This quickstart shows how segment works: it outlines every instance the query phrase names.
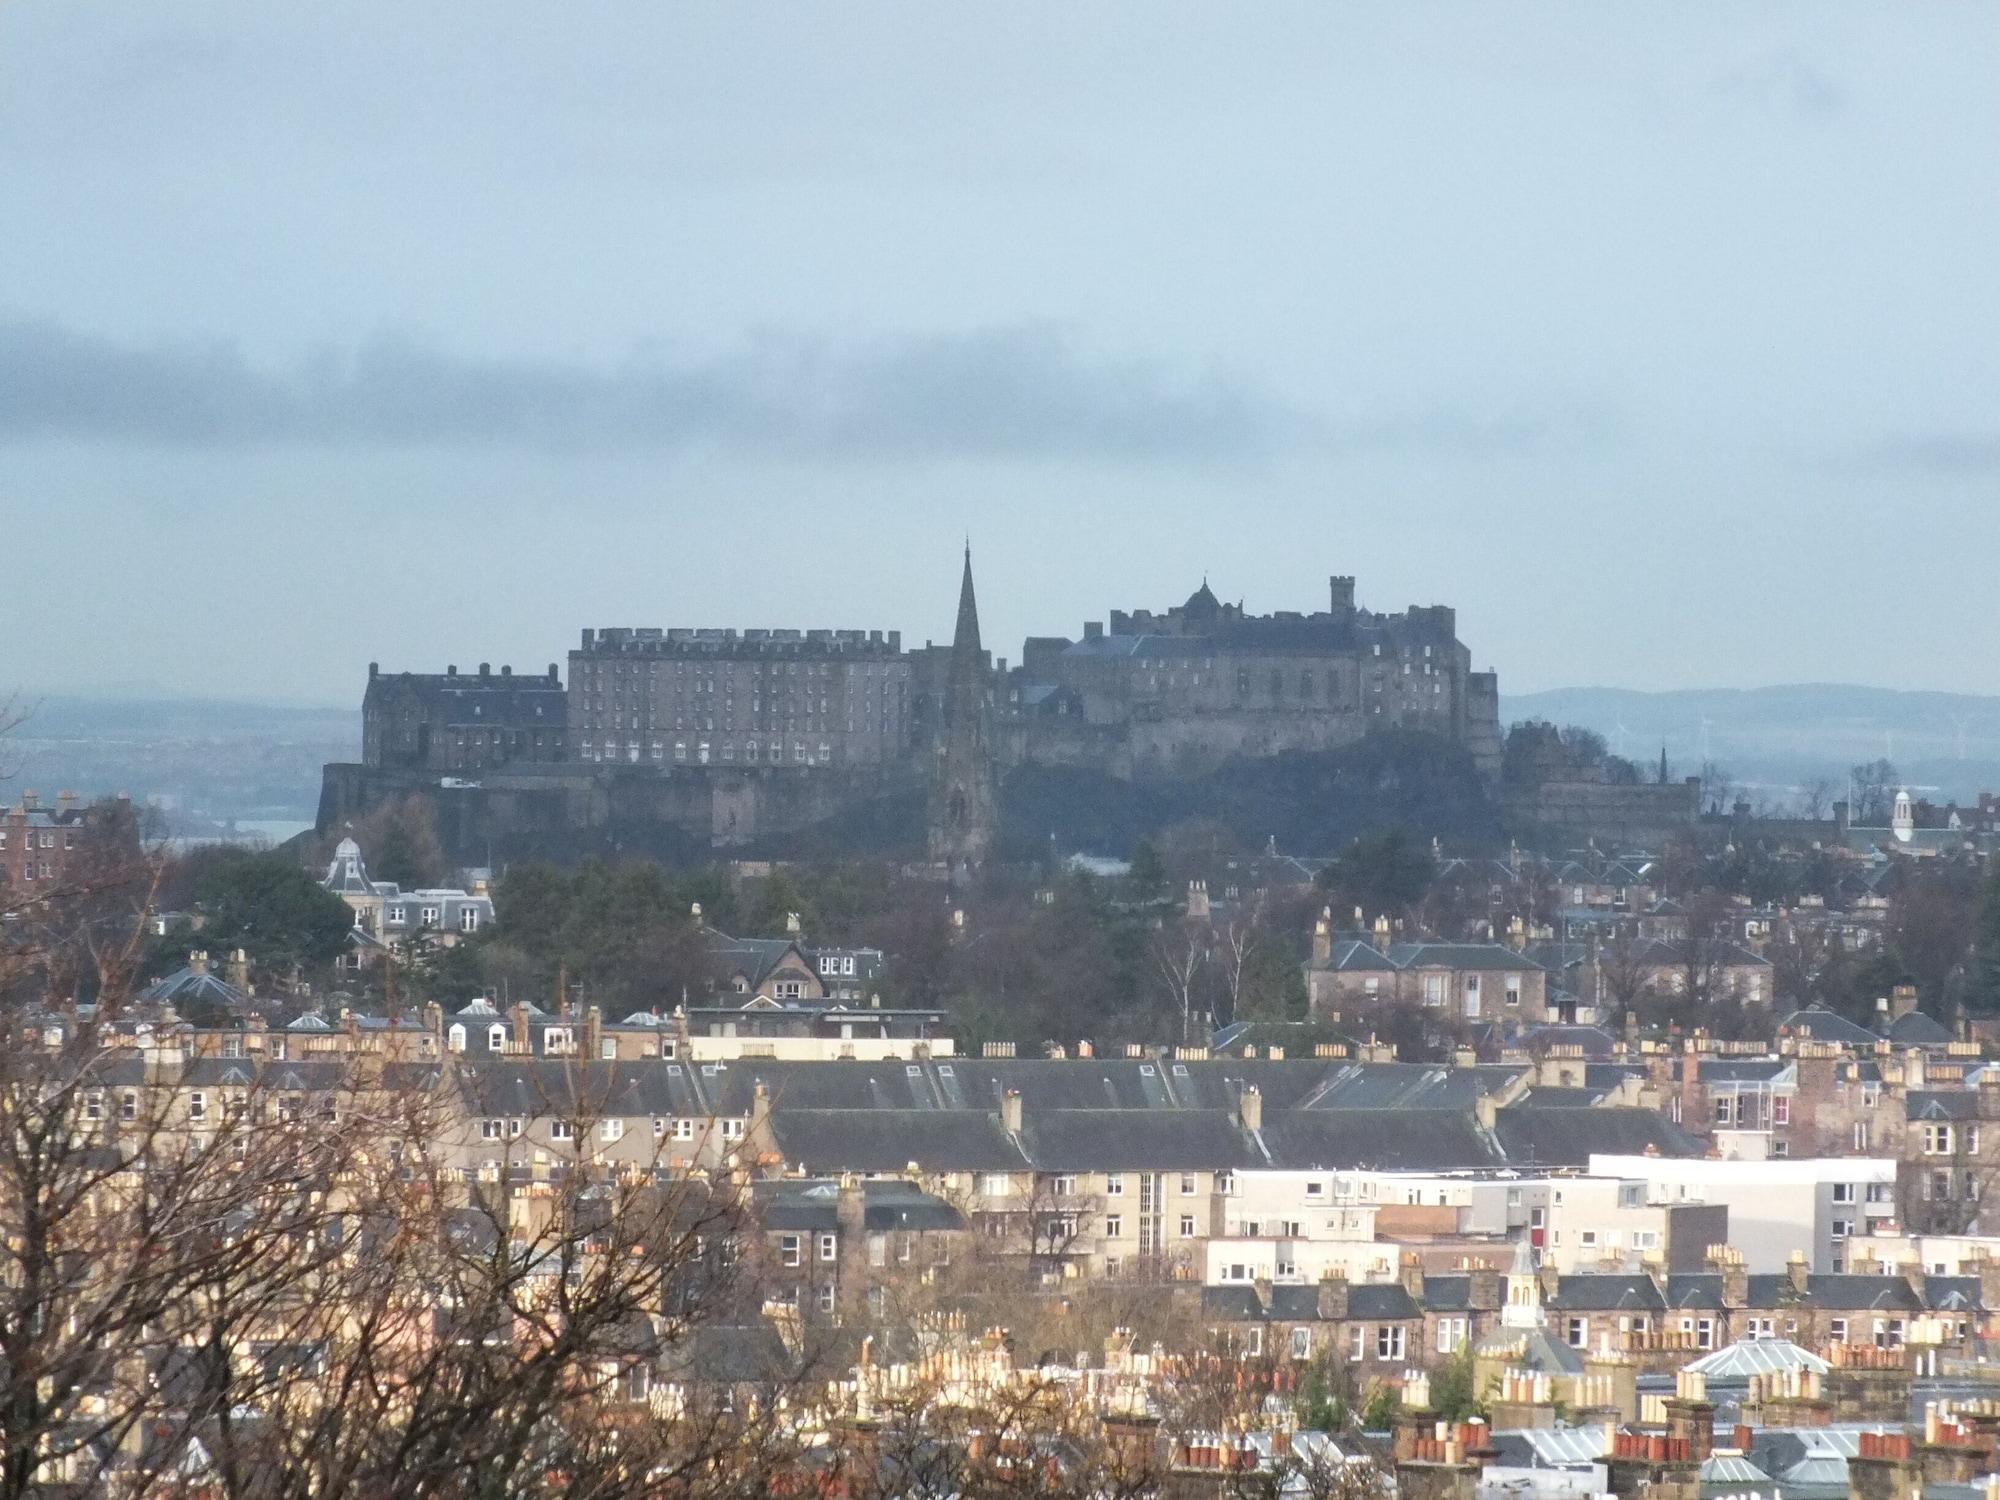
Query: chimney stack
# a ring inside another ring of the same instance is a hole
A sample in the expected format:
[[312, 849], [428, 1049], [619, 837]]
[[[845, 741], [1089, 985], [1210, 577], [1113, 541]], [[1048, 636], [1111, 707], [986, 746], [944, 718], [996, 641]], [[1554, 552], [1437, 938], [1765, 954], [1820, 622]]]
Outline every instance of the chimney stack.
[[1344, 1271], [1334, 1270], [1323, 1275], [1317, 1287], [1317, 1317], [1324, 1322], [1344, 1322], [1348, 1318], [1349, 1284]]
[[1245, 1084], [1239, 1094], [1239, 1118], [1243, 1129], [1254, 1134], [1260, 1131], [1262, 1126], [1262, 1102], [1260, 1090], [1253, 1084]]
[[1000, 1116], [1003, 1130], [1012, 1135], [1018, 1135], [1023, 1130], [1023, 1104], [1020, 1091], [1010, 1088], [1004, 1091], [1001, 1102]]

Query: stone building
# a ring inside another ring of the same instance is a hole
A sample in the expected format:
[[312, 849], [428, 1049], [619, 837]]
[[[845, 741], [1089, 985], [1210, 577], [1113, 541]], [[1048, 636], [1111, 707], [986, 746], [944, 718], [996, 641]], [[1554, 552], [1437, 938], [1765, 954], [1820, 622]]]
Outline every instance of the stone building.
[[906, 758], [911, 748], [911, 671], [896, 631], [829, 630], [586, 628], [570, 658], [569, 719], [578, 760], [663, 767], [724, 766], [796, 768], [882, 764]]
[[990, 709], [968, 545], [966, 550], [950, 663], [934, 737], [928, 837], [930, 858], [955, 868], [981, 864], [991, 850], [999, 822], [997, 785], [990, 737]]
[[477, 773], [516, 762], [543, 763], [565, 760], [567, 703], [556, 665], [551, 664], [543, 676], [516, 676], [508, 665], [495, 674], [488, 663], [480, 664], [476, 675], [461, 674], [455, 664], [442, 673], [384, 673], [371, 661], [363, 706], [363, 764], [371, 769]]
[[1087, 623], [1081, 640], [1031, 637], [1009, 691], [1016, 722], [1016, 754], [1030, 760], [1099, 761], [1125, 775], [1152, 776], [1198, 773], [1229, 759], [1338, 748], [1375, 731], [1398, 729], [1432, 732], [1466, 748], [1485, 773], [1497, 774], [1501, 749], [1496, 675], [1472, 672], [1470, 651], [1457, 639], [1455, 612], [1446, 606], [1412, 607], [1397, 615], [1357, 608], [1352, 577], [1331, 578], [1328, 610], [1255, 615], [1218, 599], [1205, 581], [1184, 604], [1163, 611], [1112, 611], [1108, 627]]
[[1507, 945], [1495, 942], [1388, 941], [1388, 934], [1336, 934], [1327, 911], [1316, 922], [1305, 974], [1311, 1016], [1326, 1021], [1368, 1018], [1387, 1005], [1419, 1005], [1455, 1020], [1539, 1025], [1551, 1020], [1547, 972], [1542, 965]]
[[26, 791], [17, 805], [0, 809], [0, 898], [17, 895], [24, 898], [61, 889], [70, 863], [84, 836], [88, 810], [78, 805], [75, 793], [61, 792], [54, 807], [44, 805], [35, 791]]
[[24, 790], [15, 806], [0, 805], [0, 910], [19, 915], [38, 899], [80, 889], [90, 882], [137, 869], [141, 853], [138, 818], [126, 794], [85, 804], [74, 792], [59, 792], [53, 807], [43, 802], [36, 791]]

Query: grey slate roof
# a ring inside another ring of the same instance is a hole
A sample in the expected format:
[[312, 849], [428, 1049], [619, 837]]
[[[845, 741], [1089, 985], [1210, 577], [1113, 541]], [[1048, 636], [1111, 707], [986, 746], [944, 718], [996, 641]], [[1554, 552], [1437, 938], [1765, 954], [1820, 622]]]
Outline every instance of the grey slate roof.
[[[1319, 1287], [1309, 1284], [1281, 1284], [1269, 1286], [1270, 1304], [1267, 1309], [1251, 1285], [1205, 1286], [1202, 1297], [1203, 1315], [1223, 1322], [1304, 1324], [1320, 1321]], [[1390, 1322], [1418, 1319], [1424, 1312], [1399, 1282], [1351, 1284], [1347, 1293], [1347, 1318], [1351, 1321]]]
[[1543, 966], [1526, 956], [1498, 943], [1424, 943], [1393, 944], [1387, 956], [1398, 969], [1440, 967], [1454, 970], [1537, 971]]
[[1877, 1039], [1873, 1033], [1818, 1003], [1790, 1013], [1780, 1023], [1780, 1031], [1847, 1046], [1872, 1049]]
[[1666, 1305], [1651, 1277], [1643, 1274], [1588, 1274], [1566, 1276], [1559, 1279], [1557, 1293], [1552, 1297], [1544, 1297], [1545, 1304], [1552, 1312], [1578, 1312], [1665, 1311]]
[[1507, 1160], [1512, 1164], [1587, 1166], [1591, 1153], [1644, 1155], [1651, 1151], [1663, 1156], [1678, 1157], [1702, 1154], [1697, 1143], [1655, 1111], [1630, 1107], [1598, 1108], [1588, 1110], [1513, 1108], [1500, 1111], [1495, 1129]]
[[1884, 1030], [1884, 1036], [1898, 1046], [1933, 1047], [1947, 1046], [1953, 1039], [1949, 1030], [1933, 1017], [1921, 1011], [1910, 1011], [1892, 1021]]
[[775, 1140], [787, 1163], [805, 1170], [898, 1171], [913, 1162], [924, 1171], [1024, 1171], [1031, 1165], [1021, 1146], [1002, 1130], [996, 1117], [981, 1114], [914, 1111], [836, 1110], [796, 1110], [773, 1114], [772, 1127]]

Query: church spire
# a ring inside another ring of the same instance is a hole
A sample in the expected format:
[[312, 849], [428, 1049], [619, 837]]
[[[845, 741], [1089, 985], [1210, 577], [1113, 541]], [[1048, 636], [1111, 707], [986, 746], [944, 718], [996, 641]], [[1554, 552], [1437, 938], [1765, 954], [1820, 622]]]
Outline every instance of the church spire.
[[953, 644], [953, 657], [968, 656], [976, 659], [982, 651], [969, 545], [969, 539], [965, 547], [961, 585]]
[[941, 696], [930, 804], [929, 844], [931, 857], [955, 872], [982, 864], [994, 840], [998, 821], [997, 790], [988, 737], [989, 666], [981, 644], [968, 541], [965, 551], [956, 625]]

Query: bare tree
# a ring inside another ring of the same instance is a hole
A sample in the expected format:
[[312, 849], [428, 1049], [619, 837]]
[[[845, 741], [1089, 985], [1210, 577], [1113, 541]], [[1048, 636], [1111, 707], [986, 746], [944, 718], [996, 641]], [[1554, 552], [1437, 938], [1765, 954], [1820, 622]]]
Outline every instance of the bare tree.
[[1179, 1013], [1181, 1043], [1190, 1041], [1198, 1002], [1214, 951], [1214, 935], [1206, 923], [1179, 920], [1156, 928], [1148, 945], [1153, 967], [1168, 1005]]
[[1799, 789], [1798, 804], [1800, 815], [1807, 820], [1818, 821], [1825, 817], [1832, 799], [1833, 783], [1829, 778], [1823, 776], [1810, 779]]

